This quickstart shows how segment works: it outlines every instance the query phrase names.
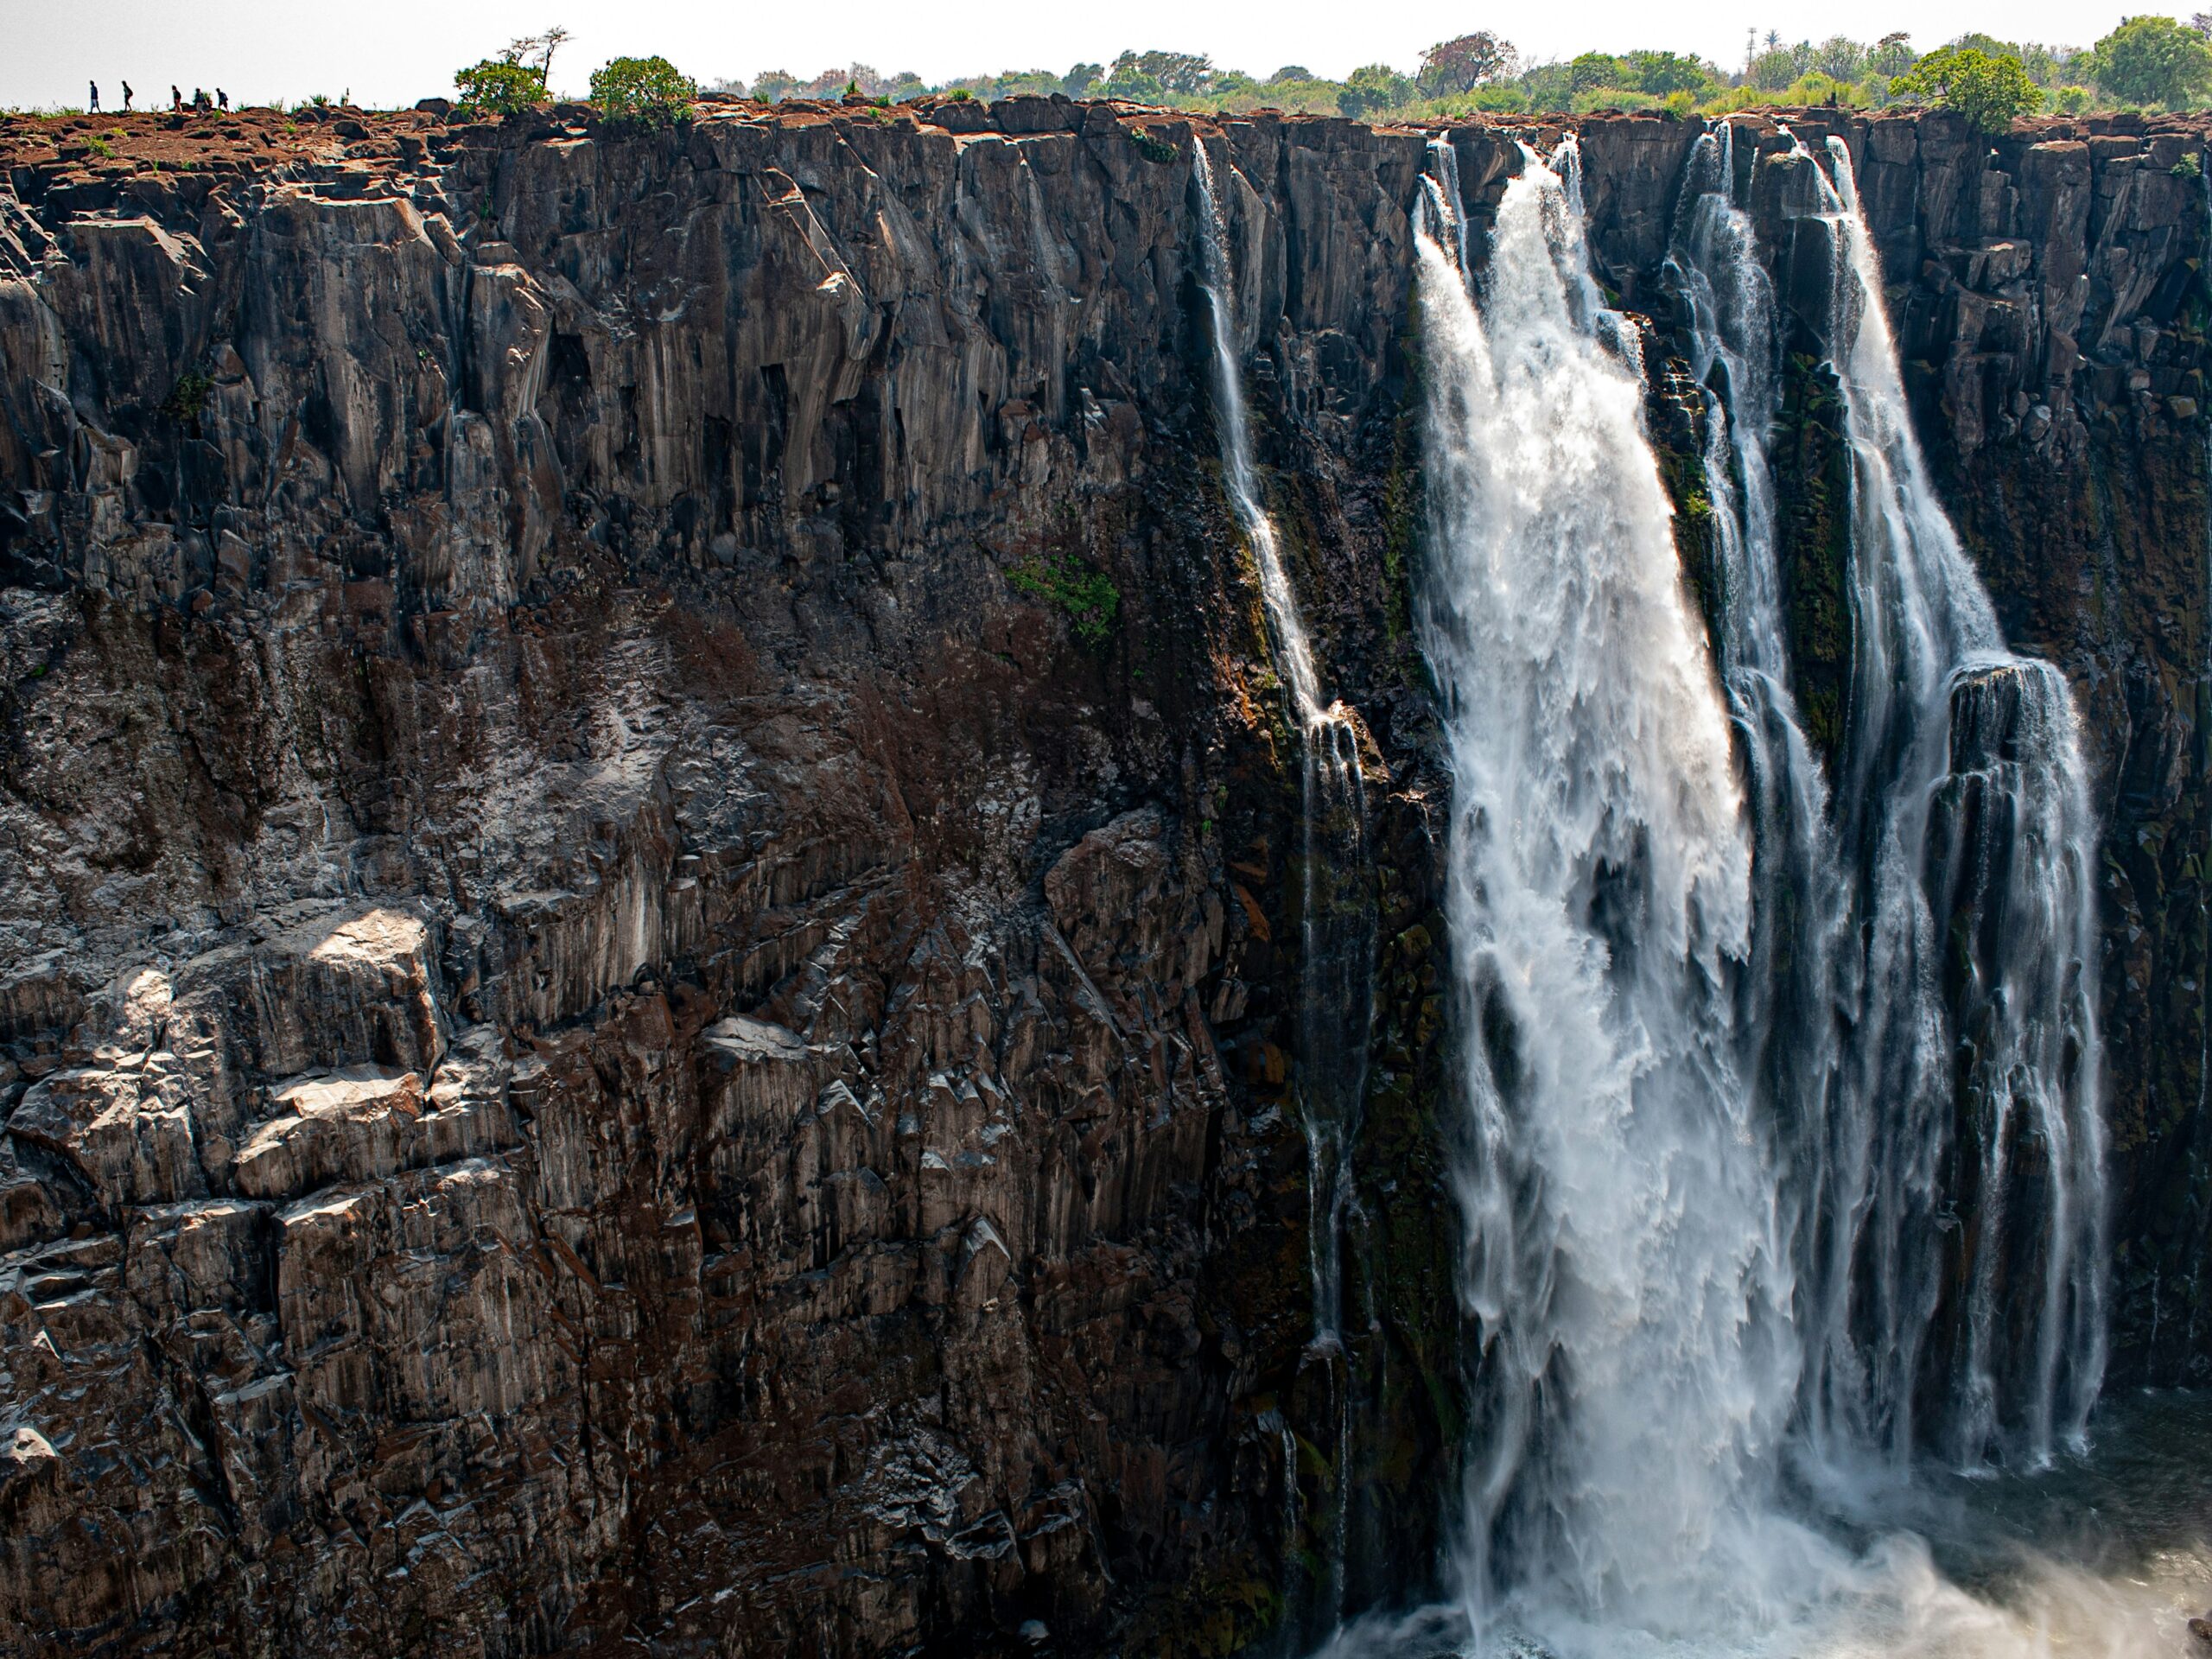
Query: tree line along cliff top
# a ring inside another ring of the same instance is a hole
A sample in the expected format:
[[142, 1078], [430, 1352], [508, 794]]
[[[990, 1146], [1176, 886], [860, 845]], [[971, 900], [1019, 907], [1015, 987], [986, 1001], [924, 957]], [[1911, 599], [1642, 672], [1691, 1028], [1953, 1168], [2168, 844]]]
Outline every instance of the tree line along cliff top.
[[[469, 117], [429, 99], [414, 110], [391, 112], [334, 105], [286, 110], [255, 107], [218, 112], [135, 111], [105, 115], [0, 113], [0, 177], [20, 200], [39, 200], [56, 184], [98, 185], [162, 172], [209, 180], [257, 175], [296, 164], [366, 163], [371, 177], [379, 159], [407, 163], [432, 149], [506, 147], [541, 140], [638, 136], [639, 124], [604, 121], [589, 104], [562, 103], [504, 118]], [[1405, 124], [1266, 110], [1217, 116], [1118, 101], [1021, 96], [1000, 100], [925, 99], [890, 106], [857, 97], [838, 102], [786, 99], [773, 105], [710, 92], [687, 111], [683, 122], [740, 121], [788, 127], [859, 120], [893, 129], [1015, 136], [1084, 127], [1087, 119], [1102, 114], [1128, 127], [1140, 142], [1175, 145], [1193, 129], [1208, 131], [1257, 123], [1404, 130]], [[2212, 144], [2212, 111], [2164, 114], [2120, 112], [2022, 119], [2001, 137], [2014, 143], [2065, 141], [2107, 136], [2180, 138], [2192, 149]], [[1666, 112], [1607, 111], [1542, 116], [1473, 113], [1417, 124], [1422, 131], [1484, 128], [1538, 136], [1619, 121], [1653, 124], [1681, 118]], [[1905, 108], [1878, 112], [1826, 108], [1793, 112], [1826, 122], [1910, 123], [1953, 119], [1939, 111]], [[1789, 118], [1791, 110], [1758, 108], [1732, 113], [1728, 119], [1757, 129]]]

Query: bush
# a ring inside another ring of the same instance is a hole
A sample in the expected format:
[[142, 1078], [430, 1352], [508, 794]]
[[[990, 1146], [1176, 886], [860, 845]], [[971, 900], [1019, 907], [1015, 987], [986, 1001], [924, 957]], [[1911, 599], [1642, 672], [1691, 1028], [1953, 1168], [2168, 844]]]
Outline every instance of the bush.
[[662, 56], [616, 58], [591, 75], [589, 99], [605, 118], [664, 124], [682, 115], [697, 93], [696, 85]]
[[193, 436], [199, 436], [201, 417], [212, 397], [213, 384], [210, 377], [200, 372], [188, 372], [178, 379], [162, 407], [162, 412], [176, 421]]
[[2041, 105], [2043, 94], [2017, 57], [1991, 55], [1975, 48], [1947, 47], [1920, 59], [1908, 73], [1890, 81], [1892, 95], [1925, 99], [1961, 112], [1975, 130], [1989, 134], [2005, 130], [2016, 118]]
[[1122, 597], [1111, 578], [1077, 555], [1068, 554], [1054, 558], [1033, 556], [1022, 561], [1007, 574], [1011, 585], [1030, 597], [1057, 606], [1067, 615], [1073, 632], [1086, 645], [1097, 645], [1109, 637]]
[[1599, 86], [1576, 93], [1573, 99], [1572, 113], [1586, 114], [1603, 110], [1640, 111], [1658, 107], [1662, 101], [1651, 94], [1615, 86]]
[[1180, 152], [1175, 143], [1158, 138], [1145, 130], [1133, 126], [1126, 129], [1133, 144], [1146, 159], [1158, 164], [1171, 164], [1179, 158]]
[[[548, 97], [544, 69], [506, 58], [487, 59], [454, 72], [454, 82], [461, 95], [461, 106], [467, 111], [505, 114], [524, 111], [546, 100]], [[319, 105], [325, 101], [319, 97], [314, 100]]]

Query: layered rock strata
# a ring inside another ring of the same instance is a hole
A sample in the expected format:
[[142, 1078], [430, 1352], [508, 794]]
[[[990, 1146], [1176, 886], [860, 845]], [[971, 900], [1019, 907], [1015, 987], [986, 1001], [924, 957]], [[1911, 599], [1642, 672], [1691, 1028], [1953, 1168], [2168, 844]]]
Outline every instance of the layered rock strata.
[[[1309, 1615], [1319, 1552], [1340, 1547], [1355, 1605], [1419, 1589], [1461, 1433], [1435, 882], [1443, 790], [1405, 596], [1420, 557], [1409, 219], [1429, 133], [1262, 116], [1213, 125], [1262, 456], [1325, 676], [1364, 724], [1382, 923], [1355, 1261], [1348, 1440], [1309, 1357], [1304, 1153], [1287, 1095], [1296, 981], [1297, 754], [1212, 442], [1185, 117], [1022, 98], [898, 109], [712, 104], [672, 130], [605, 129], [577, 107], [503, 125], [344, 111], [0, 129], [0, 1637], [25, 1652], [549, 1652], [1227, 1651]], [[1932, 452], [2017, 643], [2064, 664], [2084, 698], [2104, 796], [2123, 1370], [2191, 1376], [2212, 1344], [2194, 1306], [2212, 1179], [2204, 1089], [2205, 221], [2196, 130], [2120, 118], [1981, 141], [1948, 117], [1796, 118], [1853, 143]], [[1665, 246], [1692, 123], [1602, 116], [1580, 122], [1599, 268], [1650, 329], [1655, 432], [1670, 430]], [[1796, 648], [1809, 687], [1848, 658], [1838, 436], [1811, 342], [1797, 339], [1783, 432]], [[1518, 162], [1511, 131], [1452, 132], [1478, 219]], [[1779, 207], [1764, 213], [1785, 296], [1803, 283]]]

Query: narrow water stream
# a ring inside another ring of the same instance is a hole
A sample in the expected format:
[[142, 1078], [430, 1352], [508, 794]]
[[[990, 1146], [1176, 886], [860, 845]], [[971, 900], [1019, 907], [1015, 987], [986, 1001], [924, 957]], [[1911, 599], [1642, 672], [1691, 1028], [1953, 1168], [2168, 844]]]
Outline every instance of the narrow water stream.
[[[1300, 977], [1294, 1027], [1293, 1090], [1308, 1154], [1308, 1241], [1313, 1331], [1307, 1362], [1325, 1369], [1332, 1420], [1328, 1450], [1334, 1486], [1316, 1531], [1321, 1540], [1319, 1617], [1321, 1629], [1333, 1628], [1343, 1613], [1351, 1452], [1350, 1359], [1345, 1338], [1344, 1243], [1354, 1194], [1350, 1161], [1366, 1084], [1376, 919], [1358, 728], [1342, 703], [1326, 701], [1274, 518], [1263, 502], [1244, 394], [1236, 307], [1237, 283], [1214, 166], [1204, 142], [1193, 142], [1193, 181], [1198, 198], [1203, 286], [1208, 302], [1217, 426], [1226, 495], [1253, 556], [1278, 671], [1286, 685], [1300, 772], [1300, 843], [1297, 850]], [[1286, 1491], [1294, 1489], [1294, 1460], [1286, 1440]]]

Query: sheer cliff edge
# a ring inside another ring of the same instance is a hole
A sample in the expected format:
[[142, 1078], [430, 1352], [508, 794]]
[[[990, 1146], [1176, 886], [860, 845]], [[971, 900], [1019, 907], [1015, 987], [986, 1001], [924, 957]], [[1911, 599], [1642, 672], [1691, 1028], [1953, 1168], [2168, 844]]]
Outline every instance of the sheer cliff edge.
[[[899, 106], [709, 103], [674, 127], [603, 126], [581, 105], [497, 124], [343, 110], [0, 122], [0, 1646], [30, 1654], [702, 1652], [1230, 1652], [1308, 1617], [1326, 1525], [1343, 1605], [1418, 1595], [1465, 1430], [1440, 960], [1446, 778], [1408, 597], [1423, 556], [1413, 219], [1430, 131], [1265, 114], [1208, 122], [1257, 471], [1315, 653], [1357, 728], [1380, 926], [1346, 1258], [1349, 1365], [1313, 1363], [1307, 1151], [1288, 1092], [1305, 899], [1299, 738], [1219, 446], [1189, 117], [1122, 105], [1018, 99]], [[2012, 645], [2068, 673], [2094, 775], [2113, 1188], [2113, 1376], [2170, 1382], [2212, 1376], [2212, 1113], [2206, 1110], [2212, 307], [2202, 118], [2105, 117], [1981, 137], [1952, 117], [1819, 110], [1734, 118], [1742, 156], [1838, 134], [1849, 145], [1922, 442]], [[1783, 342], [1774, 473], [1785, 620], [1809, 741], [1832, 749], [1846, 714], [1849, 472], [1817, 264], [1780, 203], [1751, 200]], [[1578, 118], [1594, 273], [1637, 328], [1686, 582], [1711, 619], [1714, 564], [1688, 327], [1662, 279], [1697, 121]], [[1450, 127], [1474, 258], [1520, 152], [1558, 123]]]

